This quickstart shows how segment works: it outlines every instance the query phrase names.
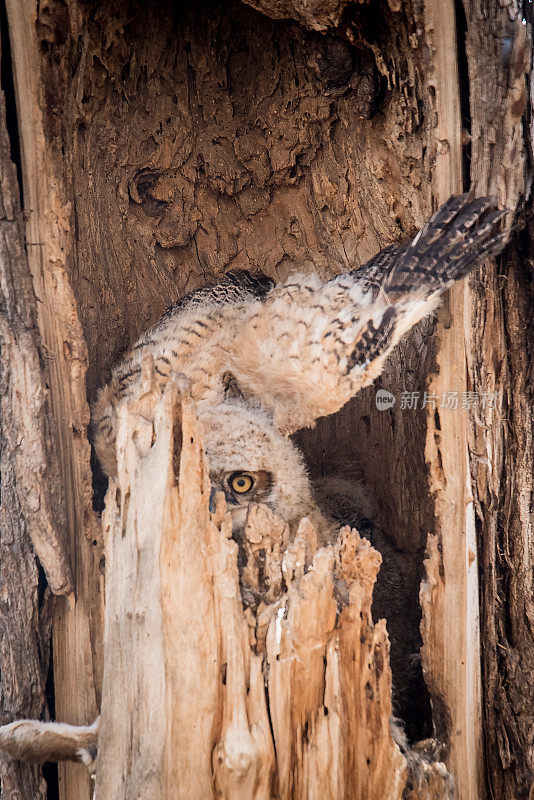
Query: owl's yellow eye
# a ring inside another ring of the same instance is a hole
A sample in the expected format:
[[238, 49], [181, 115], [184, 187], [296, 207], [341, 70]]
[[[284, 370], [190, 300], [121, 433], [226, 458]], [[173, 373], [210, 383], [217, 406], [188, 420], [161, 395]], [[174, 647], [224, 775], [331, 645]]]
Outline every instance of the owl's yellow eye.
[[229, 482], [231, 489], [237, 493], [243, 494], [249, 492], [253, 487], [255, 482], [253, 477], [250, 474], [242, 472], [237, 472], [232, 475]]

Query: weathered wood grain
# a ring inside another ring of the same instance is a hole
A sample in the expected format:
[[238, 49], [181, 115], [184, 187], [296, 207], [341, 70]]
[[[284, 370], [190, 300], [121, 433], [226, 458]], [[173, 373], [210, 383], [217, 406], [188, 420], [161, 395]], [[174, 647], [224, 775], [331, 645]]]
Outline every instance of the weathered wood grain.
[[532, 709], [534, 705], [534, 592], [533, 401], [533, 304], [532, 193], [532, 8], [515, 3], [497, 10], [491, 2], [466, 0], [464, 4], [467, 21], [466, 50], [469, 67], [471, 131], [471, 174], [474, 190], [494, 193], [510, 210], [525, 205], [528, 227], [501, 258], [471, 282], [466, 348], [470, 385], [495, 398], [469, 417], [469, 455], [475, 506], [480, 566], [482, 670], [484, 693], [484, 731], [489, 796], [506, 800], [530, 800], [534, 789], [534, 758]]
[[[38, 302], [37, 322], [50, 374], [49, 431], [60, 475], [51, 509], [63, 519], [77, 593], [76, 609], [59, 608], [55, 637], [57, 715], [70, 722], [89, 722], [97, 711], [102, 670], [102, 582], [98, 528], [91, 507], [86, 391], [92, 396], [115, 358], [173, 300], [231, 267], [257, 267], [280, 279], [296, 269], [336, 272], [358, 265], [383, 245], [404, 237], [427, 217], [434, 199], [459, 188], [460, 156], [476, 193], [493, 192], [513, 210], [530, 191], [529, 128], [523, 124], [529, 105], [530, 35], [518, 3], [466, 0], [466, 52], [461, 21], [453, 26], [449, 3], [387, 2], [348, 4], [339, 18], [343, 3], [261, 2], [261, 11], [329, 29], [319, 35], [291, 21], [274, 21], [236, 2], [189, 5], [136, 3], [8, 0], [7, 6], [16, 77], [29, 260]], [[426, 534], [439, 532], [446, 544], [442, 563], [435, 549], [433, 567], [449, 602], [438, 633], [440, 603], [427, 604], [425, 625], [438, 639], [431, 644], [434, 677], [426, 674], [434, 693], [434, 721], [443, 739], [460, 738], [472, 756], [462, 767], [472, 797], [483, 793], [477, 728], [476, 557], [480, 556], [484, 726], [489, 785], [495, 797], [527, 797], [533, 778], [529, 707], [532, 694], [531, 565], [532, 561], [531, 254], [526, 236], [520, 247], [474, 280], [465, 298], [456, 291], [441, 318], [440, 374], [431, 386], [448, 388], [447, 375], [478, 393], [495, 387], [504, 404], [500, 414], [471, 412], [458, 428], [458, 417], [426, 421], [423, 413], [378, 412], [370, 389], [335, 418], [302, 437], [313, 473], [363, 475], [378, 503], [380, 524], [412, 558], [412, 605], [406, 612], [408, 638], [419, 650], [417, 598]], [[380, 385], [395, 393], [426, 390], [435, 355], [427, 326], [420, 327], [393, 357]], [[86, 775], [69, 769], [62, 779], [64, 798], [88, 800]], [[457, 612], [461, 615], [462, 655], [458, 660], [450, 646]], [[462, 515], [473, 491], [478, 541]], [[270, 621], [268, 613], [247, 635], [264, 642]], [[424, 456], [426, 438], [429, 443], [431, 484], [436, 490], [437, 526]], [[438, 702], [448, 696], [458, 728]], [[429, 714], [415, 726], [419, 732], [432, 724]], [[450, 571], [461, 578], [456, 600]], [[463, 460], [469, 442], [470, 477]], [[458, 356], [467, 353], [468, 376]]]
[[[468, 477], [466, 410], [442, 409], [441, 398], [454, 391], [460, 398], [467, 389], [465, 342], [465, 288], [464, 282], [452, 288], [439, 315], [436, 329], [439, 345], [436, 357], [436, 369], [429, 382], [428, 395], [437, 398], [428, 404], [426, 456], [429, 464], [429, 490], [433, 493], [436, 519], [435, 534], [429, 537], [425, 566], [426, 574], [421, 586], [420, 598], [423, 611], [421, 627], [423, 638], [423, 668], [434, 704], [433, 722], [438, 737], [444, 744], [447, 764], [455, 779], [458, 800], [479, 800], [485, 796], [481, 699], [478, 581], [478, 567], [472, 495]], [[456, 34], [457, 21], [455, 3], [430, 0], [426, 3], [427, 38], [430, 54], [429, 84], [434, 88], [437, 120], [435, 129], [436, 159], [432, 183], [438, 204], [451, 195], [462, 191], [464, 185], [460, 83]]]
[[[45, 685], [50, 659], [49, 641], [53, 600], [48, 589], [39, 591], [38, 551], [54, 589], [61, 591], [70, 591], [70, 574], [60, 533], [51, 513], [51, 504], [56, 483], [46, 457], [46, 374], [39, 357], [39, 337], [35, 329], [35, 301], [25, 250], [16, 169], [11, 159], [10, 142], [6, 126], [5, 100], [3, 90], [0, 94], [0, 547], [0, 723], [4, 724], [20, 717], [38, 717], [43, 713], [45, 702]], [[8, 800], [24, 797], [28, 800], [42, 800], [46, 795], [46, 786], [39, 768], [11, 761], [2, 756], [0, 760], [0, 796]]]
[[[36, 326], [41, 344], [41, 355], [46, 364], [49, 391], [46, 418], [49, 446], [46, 457], [46, 468], [52, 470], [53, 478], [48, 481], [53, 511], [59, 521], [63, 544], [71, 567], [75, 602], [56, 604], [54, 632], [54, 659], [56, 715], [65, 722], [90, 723], [97, 715], [101, 680], [102, 596], [98, 522], [91, 508], [92, 493], [88, 443], [86, 433], [89, 417], [85, 385], [87, 353], [69, 280], [69, 267], [73, 247], [69, 218], [71, 202], [64, 194], [64, 181], [59, 167], [61, 155], [47, 138], [43, 126], [42, 103], [45, 91], [39, 66], [40, 50], [37, 27], [37, 3], [30, 1], [7, 3], [7, 10], [19, 128], [24, 202], [24, 231], [29, 269], [37, 301]], [[88, 800], [92, 791], [84, 767], [67, 765], [64, 769], [72, 775], [72, 784], [60, 778], [69, 799]], [[39, 393], [34, 393], [34, 403], [39, 401]]]
[[[266, 599], [256, 610], [242, 606], [242, 587], [247, 580], [255, 596], [265, 585], [256, 572], [244, 569], [240, 581], [237, 543], [231, 539], [231, 522], [221, 493], [214, 515], [208, 514], [209, 482], [200, 427], [185, 383], [170, 382], [159, 399], [150, 381], [147, 362], [145, 388], [138, 399], [123, 402], [119, 413], [118, 478], [110, 481], [103, 520], [108, 568], [103, 696], [96, 778], [96, 797], [193, 800], [310, 800], [316, 798], [367, 800], [400, 800], [410, 781], [410, 798], [450, 798], [450, 779], [443, 765], [421, 760], [409, 750], [404, 756], [390, 731], [391, 677], [385, 621], [372, 625], [370, 607], [381, 556], [353, 530], [344, 527], [336, 544], [317, 550], [317, 536], [309, 520], [302, 520], [293, 542], [280, 544], [285, 525], [261, 506], [249, 517], [245, 538], [278, 554], [278, 570], [283, 572], [283, 586], [276, 575], [273, 555]], [[174, 451], [176, 440], [182, 442], [178, 459]]]

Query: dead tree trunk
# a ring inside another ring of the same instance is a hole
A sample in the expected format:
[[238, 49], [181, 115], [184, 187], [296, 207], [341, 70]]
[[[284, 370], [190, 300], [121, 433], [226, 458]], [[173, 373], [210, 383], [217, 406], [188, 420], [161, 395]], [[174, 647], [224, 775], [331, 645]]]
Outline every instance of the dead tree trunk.
[[[232, 524], [221, 494], [214, 516], [207, 511], [210, 485], [199, 423], [185, 385], [170, 384], [159, 400], [148, 372], [141, 398], [122, 407], [118, 435], [118, 479], [110, 481], [103, 522], [109, 583], [106, 597], [105, 658], [96, 796], [121, 799], [176, 800], [216, 796], [225, 800], [294, 800], [318, 798], [365, 800], [450, 798], [451, 780], [443, 764], [420, 760], [414, 752], [407, 761], [390, 733], [391, 685], [388, 642], [384, 620], [372, 626], [370, 599], [381, 557], [355, 530], [343, 529], [335, 545], [317, 550], [317, 535], [309, 520], [302, 520], [294, 540], [289, 542], [289, 527], [260, 505], [249, 517], [243, 542], [247, 561], [239, 578], [237, 542], [231, 540]], [[243, 588], [262, 597], [256, 609], [242, 607]], [[179, 453], [173, 453], [176, 439], [182, 443]]]
[[[21, 464], [31, 447], [32, 432], [38, 438], [44, 418], [38, 409], [44, 398], [39, 358], [33, 337], [35, 305], [23, 247], [19, 195], [15, 168], [11, 161], [9, 140], [5, 123], [5, 106], [2, 94], [0, 102], [0, 184], [1, 188], [0, 255], [2, 294], [0, 320], [1, 371], [0, 486], [1, 496], [0, 519], [0, 588], [2, 623], [0, 638], [0, 718], [2, 725], [17, 717], [39, 717], [43, 713], [52, 605], [49, 591], [39, 597], [38, 566], [26, 522], [29, 503], [23, 504], [18, 489], [22, 481], [27, 487], [29, 463]], [[0, 780], [3, 797], [23, 796], [33, 799], [46, 797], [46, 789], [39, 769], [0, 758]], [[36, 403], [30, 415], [18, 415], [27, 389], [36, 397]], [[39, 503], [33, 502], [34, 522]], [[38, 481], [34, 492], [40, 490]]]
[[[494, 193], [508, 208], [531, 210], [531, 22], [518, 2], [431, 0], [299, 3], [202, 0], [201, 4], [7, 0], [3, 19], [3, 89], [17, 101], [7, 114], [22, 181], [24, 221], [17, 222], [15, 178], [2, 132], [2, 182], [5, 237], [2, 288], [2, 540], [28, 569], [22, 585], [12, 582], [8, 556], [2, 557], [1, 590], [10, 608], [0, 650], [2, 721], [42, 712], [47, 655], [47, 602], [38, 610], [36, 562], [29, 550], [29, 534], [53, 593], [75, 592], [75, 602], [56, 601], [53, 639], [56, 718], [74, 724], [91, 723], [100, 707], [103, 672], [105, 698], [112, 698], [110, 663], [103, 664], [104, 553], [92, 498], [86, 406], [117, 357], [174, 300], [232, 267], [259, 269], [279, 279], [298, 269], [329, 274], [358, 266], [381, 247], [408, 236], [448, 194], [472, 187], [476, 194]], [[421, 325], [394, 355], [380, 385], [398, 398], [387, 413], [375, 409], [375, 389], [365, 391], [340, 413], [300, 436], [313, 475], [363, 476], [379, 505], [381, 526], [408, 556], [412, 602], [406, 613], [406, 635], [416, 653], [423, 643], [423, 672], [414, 678], [406, 724], [413, 739], [436, 735], [461, 800], [528, 798], [534, 778], [531, 708], [534, 703], [532, 607], [532, 255], [528, 227], [513, 242], [505, 256], [451, 294], [431, 339], [432, 323]], [[10, 766], [3, 772], [1, 796], [39, 797], [39, 774]], [[60, 768], [60, 797], [90, 800], [90, 783], [82, 766]], [[497, 395], [497, 406], [444, 407], [439, 400], [447, 392]], [[214, 726], [227, 731], [230, 687], [212, 684]], [[400, 395], [425, 392], [439, 399], [422, 410], [401, 408]], [[103, 758], [109, 758], [114, 734], [103, 702]], [[130, 649], [141, 624], [133, 618], [118, 634]], [[153, 743], [160, 758], [173, 758], [169, 738]], [[210, 762], [219, 785], [232, 797], [233, 783]], [[170, 639], [164, 603], [160, 624], [164, 655]], [[96, 471], [95, 508], [103, 506], [103, 484]], [[112, 514], [123, 510], [124, 495], [106, 509], [107, 528]], [[30, 392], [37, 400], [30, 413], [20, 399]], [[173, 687], [174, 655], [164, 679]], [[11, 652], [21, 652], [15, 679], [13, 670]], [[327, 717], [320, 724], [331, 736], [334, 723]], [[114, 596], [108, 562], [107, 601]], [[256, 663], [245, 647], [238, 657]], [[136, 718], [137, 733], [151, 721]]]

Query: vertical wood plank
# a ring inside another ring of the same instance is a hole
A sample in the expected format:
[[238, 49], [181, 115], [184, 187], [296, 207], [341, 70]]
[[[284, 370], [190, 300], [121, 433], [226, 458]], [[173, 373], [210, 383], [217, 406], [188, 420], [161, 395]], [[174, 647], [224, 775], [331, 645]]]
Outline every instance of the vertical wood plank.
[[[99, 568], [99, 525], [91, 509], [91, 481], [89, 463], [89, 448], [85, 434], [89, 419], [85, 392], [86, 348], [68, 278], [68, 266], [72, 245], [68, 206], [57, 169], [57, 160], [47, 147], [40, 104], [44, 97], [36, 33], [37, 5], [34, 0], [8, 0], [7, 7], [20, 135], [28, 259], [38, 301], [38, 323], [45, 355], [49, 363], [51, 407], [50, 430], [52, 447], [60, 471], [56, 508], [63, 525], [65, 541], [73, 570], [76, 598], [74, 604], [58, 603], [53, 639], [57, 719], [78, 724], [92, 722], [98, 712], [101, 677], [101, 649], [102, 589]], [[90, 800], [91, 790], [88, 773], [82, 765], [60, 766], [60, 795], [65, 800]]]
[[[467, 344], [469, 379], [473, 387], [496, 398], [469, 416], [469, 441], [481, 564], [482, 665], [484, 708], [483, 726], [486, 751], [486, 771], [490, 797], [502, 800], [522, 800], [532, 796], [534, 781], [534, 752], [532, 746], [532, 708], [534, 704], [534, 610], [533, 595], [534, 463], [532, 382], [534, 329], [532, 310], [534, 303], [532, 222], [495, 264], [488, 264], [481, 275], [471, 280]], [[467, 25], [466, 48], [470, 86], [471, 144], [471, 179], [476, 193], [492, 193], [512, 212], [526, 204], [528, 220], [532, 212], [532, 23], [534, 19], [532, 4], [515, 2], [501, 8], [486, 0], [464, 0]]]
[[[44, 430], [44, 376], [39, 360], [34, 325], [35, 302], [24, 247], [16, 170], [11, 158], [4, 94], [0, 91], [0, 609], [0, 724], [9, 723], [19, 717], [40, 717], [45, 703], [45, 684], [50, 655], [48, 645], [53, 600], [48, 592], [40, 599], [38, 566], [23, 505], [24, 493], [16, 461], [31, 444], [31, 430]], [[46, 785], [39, 766], [14, 761], [1, 754], [0, 759], [0, 798], [5, 799], [43, 800], [46, 794]], [[27, 408], [31, 405], [32, 416], [21, 412], [21, 404]], [[39, 482], [33, 481], [34, 496], [38, 496]], [[34, 404], [28, 402], [28, 392], [34, 395]]]
[[[454, 776], [459, 800], [477, 800], [484, 796], [480, 668], [479, 656], [480, 648], [478, 594], [478, 568], [472, 497], [468, 467], [466, 411], [439, 408], [442, 392], [455, 391], [461, 396], [467, 389], [464, 316], [466, 299], [466, 282], [462, 282], [451, 290], [445, 305], [438, 317], [437, 334], [439, 345], [437, 356], [437, 373], [432, 376], [427, 392], [438, 397], [436, 409], [429, 405], [426, 455], [430, 468], [430, 487], [434, 494], [437, 538], [430, 546], [427, 563], [427, 579], [421, 589], [424, 668], [434, 700], [434, 709], [441, 735], [449, 740], [448, 766]], [[431, 85], [435, 94], [436, 127], [434, 132], [436, 157], [432, 188], [438, 205], [462, 190], [462, 134], [455, 9], [453, 0], [429, 0], [425, 3], [427, 36], [431, 55]]]

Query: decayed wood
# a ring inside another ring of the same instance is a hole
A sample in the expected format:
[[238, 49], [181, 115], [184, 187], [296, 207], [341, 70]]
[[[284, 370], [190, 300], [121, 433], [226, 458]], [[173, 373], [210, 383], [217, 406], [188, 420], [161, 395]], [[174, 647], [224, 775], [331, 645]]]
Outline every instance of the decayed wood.
[[[37, 34], [37, 2], [17, 2], [6, 3], [11, 46], [22, 160], [21, 165], [25, 206], [25, 234], [31, 279], [38, 299], [37, 324], [47, 367], [50, 391], [47, 421], [50, 444], [45, 460], [50, 470], [56, 469], [55, 480], [47, 480], [53, 495], [54, 512], [58, 517], [73, 576], [76, 602], [57, 604], [54, 631], [54, 662], [56, 715], [65, 722], [90, 723], [96, 717], [101, 683], [102, 601], [98, 523], [91, 507], [92, 490], [86, 429], [89, 419], [85, 385], [87, 354], [68, 277], [67, 265], [70, 261], [72, 244], [69, 221], [70, 203], [64, 194], [64, 182], [57, 158], [45, 136], [40, 102], [46, 93], [38, 63], [40, 49]], [[61, 767], [61, 790], [69, 800], [90, 800], [91, 789], [86, 770], [77, 765]], [[64, 592], [73, 590], [64, 582]], [[26, 370], [33, 363], [27, 359]], [[34, 403], [41, 401], [36, 393]]]
[[[476, 479], [476, 507], [480, 525], [480, 545], [483, 567], [481, 579], [483, 656], [483, 674], [485, 687], [484, 732], [487, 745], [488, 779], [494, 796], [509, 800], [530, 798], [534, 781], [534, 752], [532, 746], [532, 709], [534, 702], [533, 573], [533, 477], [534, 472], [532, 382], [532, 285], [533, 261], [520, 256], [515, 249], [510, 248], [499, 276], [494, 268], [485, 277], [482, 289], [475, 294], [471, 334], [477, 349], [470, 354], [469, 365], [473, 380], [496, 399], [491, 407], [481, 408], [478, 416], [471, 419], [470, 436], [471, 470]], [[487, 328], [489, 339], [482, 341], [478, 332], [479, 324]]]
[[[210, 0], [199, 8], [171, 2], [122, 4], [107, 0], [96, 8], [77, 0], [34, 4], [28, 1], [8, 5], [14, 52], [25, 159], [45, 151], [42, 182], [26, 195], [32, 215], [57, 207], [61, 236], [53, 226], [30, 240], [44, 242], [47, 251], [60, 241], [55, 267], [65, 267], [90, 354], [87, 386], [90, 396], [104, 381], [111, 362], [177, 298], [231, 267], [259, 268], [281, 280], [293, 270], [316, 270], [324, 275], [360, 265], [383, 245], [406, 236], [429, 215], [432, 159], [425, 137], [433, 118], [424, 77], [424, 28], [412, 7], [381, 8], [379, 29], [366, 14], [351, 19], [342, 37], [312, 33], [293, 23], [276, 23], [233, 0], [222, 4]], [[424, 425], [419, 417], [395, 411], [395, 421], [387, 421], [374, 410], [361, 412], [362, 437], [353, 437], [354, 416], [341, 431], [360, 443], [369, 473], [382, 487], [395, 540], [417, 550], [432, 521], [431, 507], [422, 488]], [[99, 658], [97, 598], [98, 572], [79, 528], [71, 527], [74, 564], [87, 599], [61, 616], [55, 636], [57, 717], [84, 723], [98, 691]], [[399, 390], [416, 388], [427, 368], [426, 340], [420, 333], [393, 358], [391, 370]], [[75, 324], [71, 343], [57, 355], [62, 379], [52, 385], [60, 406], [70, 362], [76, 366], [76, 381], [71, 382], [72, 407], [84, 410], [83, 362]], [[65, 478], [80, 488], [78, 509], [86, 502], [86, 445], [82, 413], [69, 429], [70, 410], [65, 408], [67, 448], [81, 456]], [[63, 307], [64, 272], [58, 268], [59, 286], [46, 286], [48, 309], [74, 308], [71, 297]], [[421, 558], [415, 555], [410, 637], [417, 651], [417, 590]], [[78, 799], [78, 789], [63, 780], [65, 796]], [[403, 457], [406, 444], [419, 454], [413, 460]], [[378, 432], [378, 448], [369, 442], [368, 429]], [[322, 448], [310, 449], [310, 460], [320, 461]], [[78, 688], [88, 682], [85, 700]], [[362, 101], [359, 85], [367, 87]]]
[[[447, 411], [440, 415], [438, 427], [430, 416], [428, 450], [434, 464], [433, 481], [439, 487], [437, 509], [441, 514], [445, 548], [438, 548], [434, 539], [429, 550], [428, 580], [422, 588], [422, 604], [433, 611], [423, 624], [427, 626], [425, 659], [434, 663], [432, 683], [447, 687], [447, 657], [450, 663], [458, 635], [466, 637], [463, 659], [456, 659], [457, 668], [468, 677], [467, 683], [453, 682], [441, 695], [450, 710], [450, 693], [458, 698], [458, 712], [475, 721], [473, 732], [458, 753], [476, 752], [466, 765], [480, 792], [485, 782], [480, 767], [480, 733], [485, 741], [489, 793], [492, 797], [527, 798], [534, 780], [534, 758], [529, 740], [531, 735], [532, 677], [534, 670], [532, 629], [523, 622], [532, 613], [524, 599], [532, 596], [532, 500], [532, 418], [527, 379], [529, 338], [528, 313], [531, 265], [518, 269], [518, 260], [511, 254], [500, 260], [509, 263], [510, 277], [498, 284], [494, 265], [489, 263], [481, 276], [470, 280], [463, 301], [457, 288], [451, 294], [452, 327], [448, 318], [440, 331], [440, 375], [431, 388], [474, 390], [479, 400], [458, 426], [458, 414], [454, 414], [453, 427], [468, 441], [469, 481], [465, 503], [458, 501], [463, 485], [453, 486], [454, 479], [463, 480], [464, 449], [454, 448]], [[470, 179], [475, 193], [495, 194], [512, 211], [516, 208], [528, 180], [523, 122], [527, 104], [527, 77], [531, 67], [531, 42], [519, 7], [495, 8], [486, 2], [464, 2], [467, 26], [465, 47], [470, 87]], [[481, 555], [482, 650], [479, 645], [477, 554]], [[459, 525], [465, 508], [465, 536], [460, 548], [452, 533], [455, 512]], [[462, 630], [457, 629], [456, 597], [451, 600], [451, 590], [459, 593], [464, 610]], [[483, 664], [484, 715], [479, 706], [479, 653]], [[443, 641], [442, 657], [435, 629], [441, 616], [443, 629], [451, 632]], [[452, 759], [455, 752], [457, 724], [450, 723]], [[512, 645], [507, 635], [511, 618], [518, 620]], [[441, 199], [454, 188], [446, 172]], [[450, 85], [441, 77], [437, 82], [438, 93]], [[484, 394], [495, 395], [495, 402], [480, 403]], [[480, 531], [478, 544], [475, 529], [475, 509]], [[437, 49], [443, 46], [444, 36], [436, 36]], [[457, 505], [441, 505], [440, 500], [448, 498]], [[508, 583], [504, 573], [510, 574], [510, 591], [502, 588]], [[452, 151], [457, 163], [460, 155], [458, 146]], [[464, 783], [458, 780], [458, 792], [462, 795]], [[504, 518], [506, 533], [498, 533]], [[452, 384], [455, 374], [462, 387]], [[464, 358], [469, 371], [465, 381]]]
[[[350, 0], [323, 0], [319, 2], [307, 0], [244, 0], [250, 5], [273, 19], [291, 19], [296, 20], [310, 29], [318, 31], [325, 31], [331, 27], [338, 27], [344, 11]], [[391, 0], [390, 5], [394, 5], [398, 7], [398, 0]]]
[[[404, 756], [390, 731], [391, 687], [388, 640], [384, 620], [373, 626], [370, 611], [373, 587], [381, 556], [356, 531], [344, 527], [335, 545], [317, 550], [317, 536], [309, 520], [303, 520], [292, 543], [286, 525], [260, 506], [250, 514], [244, 536], [245, 568], [238, 574], [238, 543], [231, 539], [231, 521], [220, 494], [214, 515], [208, 514], [209, 482], [201, 432], [185, 383], [170, 382], [161, 398], [155, 397], [146, 363], [144, 391], [138, 400], [122, 404], [119, 411], [118, 478], [110, 481], [103, 520], [106, 543], [107, 585], [103, 697], [96, 780], [96, 797], [193, 800], [215, 797], [237, 800], [254, 799], [345, 798], [368, 800], [400, 799], [410, 779], [410, 798], [449, 798], [451, 781], [443, 766]], [[255, 569], [255, 560], [261, 550], [265, 570]], [[174, 449], [181, 442], [178, 473]]]
[[45, 571], [50, 588], [55, 594], [70, 594], [73, 590], [71, 573], [61, 534], [61, 517], [53, 514], [54, 496], [58, 491], [58, 478], [50, 457], [50, 447], [47, 441], [47, 415], [49, 396], [46, 388], [48, 370], [42, 366], [38, 350], [40, 342], [36, 327], [36, 302], [25, 252], [18, 184], [15, 168], [11, 161], [9, 138], [5, 121], [5, 105], [2, 97], [1, 116], [1, 210], [3, 226], [0, 267], [1, 273], [2, 305], [0, 320], [0, 334], [2, 341], [2, 358], [10, 372], [2, 397], [2, 422], [15, 473], [19, 500], [35, 550]]
[[[426, 577], [421, 586], [420, 598], [423, 611], [421, 627], [423, 638], [422, 658], [425, 677], [433, 699], [433, 724], [446, 749], [448, 766], [455, 778], [458, 800], [477, 800], [484, 797], [481, 698], [479, 649], [478, 568], [472, 497], [468, 479], [466, 412], [439, 408], [444, 393], [457, 392], [459, 397], [467, 390], [464, 310], [466, 281], [450, 290], [447, 304], [438, 316], [437, 333], [439, 343], [436, 373], [432, 375], [427, 392], [436, 399], [428, 409], [426, 456], [430, 466], [429, 487], [435, 497], [436, 533], [428, 539]], [[463, 189], [462, 162], [462, 133], [455, 8], [453, 0], [428, 0], [425, 4], [430, 61], [429, 77], [435, 93], [436, 127], [434, 131], [436, 159], [432, 186], [438, 203]]]
[[[20, 717], [40, 716], [43, 711], [45, 686], [50, 657], [49, 642], [53, 601], [48, 589], [39, 598], [37, 553], [46, 572], [50, 586], [57, 592], [71, 592], [71, 577], [57, 521], [52, 515], [52, 504], [57, 481], [47, 457], [46, 422], [47, 393], [46, 388], [46, 370], [39, 358], [39, 336], [35, 328], [35, 300], [25, 250], [16, 170], [11, 160], [9, 137], [7, 132], [4, 93], [0, 92], [0, 474], [0, 596], [1, 614], [0, 637], [0, 722], [5, 723]], [[46, 786], [38, 768], [6, 760], [2, 757], [0, 761], [0, 796], [7, 799], [23, 797], [27, 800], [40, 800], [46, 796]]]
[[[0, 509], [0, 599], [2, 610], [2, 625], [0, 631], [0, 724], [9, 723], [15, 719], [41, 716], [45, 703], [45, 683], [50, 659], [49, 644], [52, 610], [49, 595], [40, 608], [38, 592], [39, 575], [34, 553], [16, 491], [16, 481], [8, 447], [1, 430], [0, 435], [0, 459], [2, 503]], [[0, 754], [0, 797], [5, 798], [23, 798], [27, 800], [45, 800], [46, 786], [39, 767], [13, 761]], [[4, 373], [2, 377], [2, 386], [6, 377]]]
[[[533, 536], [534, 518], [533, 477], [534, 471], [532, 379], [533, 371], [533, 271], [532, 222], [523, 236], [472, 285], [466, 343], [470, 384], [496, 398], [469, 415], [469, 445], [481, 563], [481, 620], [484, 709], [483, 729], [486, 746], [488, 795], [505, 800], [531, 800], [534, 784], [534, 750], [532, 740], [532, 709], [534, 705], [534, 608], [533, 604], [534, 548]], [[532, 141], [530, 88], [532, 84], [531, 4], [495, 8], [485, 1], [464, 2], [467, 19], [466, 49], [469, 67], [471, 119], [472, 179], [475, 190], [493, 192], [509, 209], [516, 209], [528, 195], [527, 212], [532, 213], [531, 177]]]
[[[85, 2], [8, 3], [21, 122], [30, 261], [40, 300], [40, 326], [52, 366], [51, 387], [63, 462], [68, 522], [78, 601], [75, 612], [60, 612], [55, 640], [58, 717], [88, 722], [96, 710], [101, 662], [97, 539], [89, 504], [83, 344], [76, 314], [80, 315], [90, 352], [89, 392], [94, 391], [114, 357], [176, 297], [230, 266], [257, 266], [280, 278], [293, 269], [339, 270], [356, 264], [427, 216], [431, 200], [430, 177], [437, 156], [439, 179], [433, 189], [442, 198], [448, 179], [439, 164], [445, 164], [457, 191], [459, 130], [449, 126], [447, 105], [458, 84], [454, 62], [439, 74], [449, 100], [436, 96], [438, 129], [433, 133], [436, 108], [426, 84], [434, 61], [452, 53], [453, 25], [434, 38], [419, 4], [382, 3], [350, 16], [342, 45], [336, 35], [315, 36], [288, 22], [278, 26], [234, 2], [179, 9], [174, 3], [100, 4], [96, 13]], [[511, 372], [522, 384], [512, 410], [518, 436], [510, 425], [506, 436], [490, 414], [471, 441], [483, 554], [484, 630], [491, 644], [484, 650], [486, 725], [495, 796], [528, 784], [528, 706], [507, 688], [520, 685], [528, 697], [529, 609], [520, 599], [528, 596], [530, 425], [527, 377], [531, 368], [524, 336], [529, 280], [525, 264], [513, 269], [509, 292], [489, 270], [485, 295], [501, 291], [505, 312], [495, 337], [483, 295], [477, 298], [477, 327], [467, 348], [476, 357], [469, 368], [476, 388], [498, 379], [499, 366], [513, 348], [517, 354]], [[473, 137], [471, 167], [477, 192], [494, 191], [514, 204], [526, 184], [522, 129], [528, 49], [519, 47], [519, 8], [466, 0]], [[383, 502], [395, 541], [415, 551], [433, 523], [423, 460], [424, 423], [396, 408], [389, 416], [375, 412], [371, 390], [339, 419], [320, 425], [321, 443], [308, 451], [317, 469], [322, 468], [323, 443], [334, 430], [357, 443], [350, 466], [358, 461]], [[395, 390], [424, 388], [430, 353], [423, 329], [393, 357], [385, 386]], [[443, 412], [445, 431], [430, 430], [434, 482], [450, 478], [440, 497], [457, 499], [450, 480], [456, 467], [463, 470], [462, 455]], [[454, 550], [460, 511], [446, 536], [466, 578], [462, 590], [475, 609], [476, 551], [462, 535], [461, 549]], [[380, 15], [380, 26], [372, 26], [374, 63], [362, 65], [346, 41], [365, 40], [370, 12]], [[384, 81], [362, 113], [352, 88], [359, 69], [367, 82]], [[68, 800], [87, 800], [88, 785], [84, 778], [62, 781]], [[502, 452], [487, 484], [477, 459]], [[514, 642], [506, 633], [508, 586], [513, 586]], [[453, 330], [449, 342], [458, 341], [461, 302], [457, 293], [452, 302]], [[435, 435], [454, 445], [443, 474]], [[519, 490], [502, 503], [511, 473], [522, 476]], [[510, 519], [514, 545], [502, 540], [502, 517]], [[449, 676], [462, 666], [447, 647]], [[441, 361], [444, 369], [457, 352], [445, 344]], [[290, 15], [309, 8], [310, 4], [286, 3]], [[440, 577], [438, 549], [428, 572]], [[445, 682], [434, 678], [435, 708]], [[464, 638], [475, 645], [473, 615]], [[87, 521], [91, 544], [82, 537], [82, 518]], [[479, 761], [477, 753], [467, 770], [472, 777]], [[501, 684], [498, 673], [504, 663], [507, 679]], [[414, 558], [414, 587], [421, 568]], [[458, 496], [470, 497], [462, 480]], [[459, 686], [452, 681], [452, 696], [459, 699]], [[450, 631], [454, 617], [441, 618]], [[427, 631], [436, 621], [426, 615]]]
[[[76, 610], [59, 612], [54, 641], [57, 717], [72, 722], [89, 722], [96, 710], [101, 660], [97, 539], [89, 507], [83, 346], [77, 320], [79, 314], [90, 351], [89, 393], [104, 381], [106, 369], [124, 346], [155, 320], [170, 301], [231, 266], [260, 268], [280, 279], [295, 269], [315, 269], [324, 274], [360, 264], [381, 246], [400, 237], [429, 214], [428, 177], [432, 164], [420, 135], [427, 126], [425, 81], [421, 79], [424, 42], [407, 10], [386, 16], [377, 42], [362, 52], [334, 36], [317, 36], [293, 24], [278, 25], [238, 3], [209, 4], [201, 11], [171, 3], [126, 6], [107, 1], [94, 14], [86, 3], [8, 2], [20, 122], [32, 272], [43, 301], [40, 317], [53, 367], [51, 388], [59, 429], [71, 555], [78, 583]], [[399, 508], [392, 508], [391, 519], [410, 519], [410, 533], [399, 523], [395, 533], [405, 544], [425, 531], [428, 514], [419, 512], [413, 525], [413, 491], [420, 492], [411, 470], [403, 469], [404, 458], [388, 457], [385, 484], [393, 471]], [[61, 790], [69, 800], [86, 800], [89, 786], [69, 769], [62, 776]], [[391, 446], [400, 453], [406, 441], [422, 443], [421, 424], [404, 414], [401, 427], [407, 437], [390, 436]], [[399, 359], [415, 377], [423, 345], [419, 339], [416, 353], [405, 347]], [[370, 120], [379, 99], [377, 64], [388, 88], [379, 115]], [[357, 19], [346, 33], [351, 42], [361, 37]], [[366, 103], [359, 102], [358, 81], [369, 87]], [[91, 540], [84, 540], [83, 519]]]

